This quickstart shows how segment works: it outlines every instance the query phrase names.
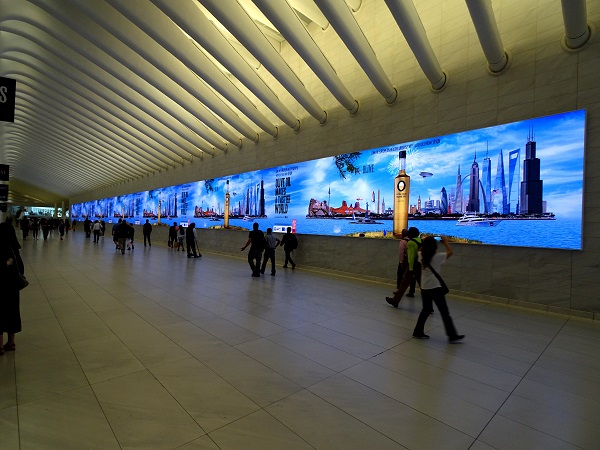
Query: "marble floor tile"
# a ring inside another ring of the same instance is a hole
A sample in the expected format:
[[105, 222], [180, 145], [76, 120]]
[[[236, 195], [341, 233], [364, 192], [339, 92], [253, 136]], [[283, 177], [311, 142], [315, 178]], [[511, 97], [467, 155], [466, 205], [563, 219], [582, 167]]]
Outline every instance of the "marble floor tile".
[[383, 348], [330, 329], [316, 324], [309, 324], [294, 329], [295, 332], [350, 354], [362, 359], [366, 359], [382, 352]]
[[335, 441], [335, 447], [353, 449], [375, 448], [380, 449], [399, 449], [399, 444], [392, 439], [310, 392], [304, 390], [275, 403], [265, 410], [315, 448], [330, 448]]
[[292, 351], [328, 368], [337, 372], [348, 368], [364, 360], [347, 352], [336, 348], [330, 345], [311, 338], [295, 331], [287, 331], [269, 337], [268, 339], [276, 343], [280, 346]]
[[25, 404], [19, 407], [19, 432], [21, 449], [54, 449], [81, 448], [82, 444], [85, 448], [102, 450], [119, 449], [119, 444], [96, 397], [89, 386]]
[[507, 401], [499, 411], [499, 415], [513, 420], [557, 439], [585, 449], [595, 449], [600, 441], [600, 429], [595, 421], [591, 421], [575, 417], [571, 417], [565, 422], [566, 412], [561, 409], [544, 407], [544, 404], [517, 396], [513, 394]]
[[298, 353], [281, 346], [267, 339], [260, 339], [236, 346], [236, 348], [259, 363], [299, 385], [304, 386], [309, 386], [330, 376], [335, 373], [333, 370], [306, 357]]
[[454, 353], [450, 354], [447, 352], [448, 348], [441, 347], [423, 346], [421, 342], [417, 340], [411, 340], [404, 345], [400, 345], [391, 349], [390, 352], [398, 353], [428, 364], [432, 365], [480, 382], [494, 387], [503, 391], [510, 392], [518, 385], [522, 378], [506, 371], [501, 368], [491, 367], [483, 363], [471, 361], [461, 356], [470, 352]]
[[0, 411], [7, 408], [13, 407], [17, 405], [16, 386], [16, 369], [14, 356], [13, 356], [7, 354], [0, 358]]
[[490, 385], [473, 379], [467, 376], [457, 374], [443, 368], [437, 367], [426, 362], [416, 361], [412, 358], [389, 351], [381, 354], [369, 360], [369, 362], [393, 371], [427, 386], [434, 392], [442, 387], [442, 390], [451, 392], [457, 397], [491, 411], [497, 411], [508, 397], [510, 392], [501, 390]]
[[210, 434], [211, 439], [217, 444], [219, 449], [228, 450], [244, 449], [249, 450], [278, 450], [282, 449], [299, 450], [311, 450], [315, 448], [287, 427], [279, 420], [263, 410], [260, 410], [241, 419], [235, 422], [226, 428], [222, 428]]
[[600, 324], [592, 321], [449, 295], [450, 309], [459, 331], [467, 336], [461, 345], [449, 345], [437, 312], [427, 322], [430, 340], [413, 340], [412, 331], [421, 307], [419, 295], [392, 309], [384, 300], [394, 286], [298, 268], [294, 271], [277, 268], [276, 277], [251, 278], [244, 254], [238, 258], [205, 252], [202, 259], [192, 261], [161, 244], [146, 248], [137, 243], [135, 251], [120, 255], [109, 240], [96, 246], [77, 232], [63, 241], [27, 241], [21, 250], [31, 285], [21, 293], [22, 332], [17, 335], [17, 350], [0, 356], [0, 449], [127, 449], [150, 448], [198, 450], [235, 449], [445, 449], [456, 450], [598, 448], [600, 424]]
[[597, 378], [594, 380], [586, 380], [574, 375], [544, 368], [539, 366], [534, 366], [527, 374], [523, 380], [530, 380], [574, 394], [583, 397], [588, 398], [600, 403], [600, 382]]
[[521, 450], [525, 448], [533, 450], [546, 450], [550, 449], [563, 450], [575, 450], [581, 448], [547, 434], [536, 429], [520, 423], [500, 415], [496, 415], [478, 438], [480, 442], [485, 443], [491, 448], [502, 450]]
[[18, 410], [16, 406], [8, 407], [0, 406], [0, 433], [3, 450], [20, 450], [19, 441], [19, 421]]
[[203, 364], [192, 358], [154, 367], [149, 370], [162, 385], [181, 405], [188, 413], [207, 433], [216, 430], [260, 409], [260, 407], [226, 381]]
[[149, 372], [142, 371], [94, 384], [92, 388], [120, 445], [124, 448], [175, 448], [201, 436], [205, 434], [204, 430], [194, 421], [187, 412]]
[[82, 340], [97, 338], [101, 340], [104, 336], [113, 335], [112, 331], [98, 315], [94, 313], [86, 313], [82, 314], [72, 315], [61, 318], [60, 325], [69, 342], [76, 342]]
[[600, 417], [596, 417], [596, 413], [600, 408], [600, 402], [591, 398], [585, 393], [582, 395], [576, 395], [560, 388], [549, 386], [545, 384], [532, 381], [526, 379], [521, 382], [513, 392], [514, 395], [542, 404], [544, 409], [554, 409], [563, 411], [564, 414], [595, 423], [600, 425]]
[[261, 336], [247, 329], [220, 317], [215, 318], [205, 318], [192, 320], [192, 323], [198, 326], [198, 327], [220, 339], [230, 345], [235, 345], [257, 339], [259, 339]]
[[263, 407], [300, 390], [301, 386], [288, 378], [234, 348], [221, 351], [216, 351], [202, 356], [202, 362], [253, 401]]
[[229, 348], [228, 344], [209, 333], [192, 323], [187, 321], [179, 322], [157, 327], [158, 330], [189, 354], [197, 357], [217, 350]]
[[467, 399], [449, 390], [444, 390], [442, 386], [438, 389], [433, 389], [429, 386], [392, 371], [367, 362], [365, 362], [346, 370], [342, 374], [377, 391], [424, 413], [472, 437], [476, 437], [484, 426], [493, 416], [493, 412], [469, 402]]
[[238, 310], [228, 313], [222, 316], [224, 320], [229, 321], [258, 335], [263, 337], [270, 336], [285, 330], [286, 329], [279, 325], [250, 313]]
[[73, 350], [86, 376], [90, 383], [94, 383], [139, 371], [144, 369], [143, 365], [119, 339], [112, 334], [101, 339], [91, 339], [79, 341], [72, 344]]
[[62, 345], [54, 347], [51, 352], [45, 349], [24, 351], [14, 355], [18, 362], [16, 375], [17, 383], [17, 396], [19, 404], [27, 403], [39, 399], [69, 391], [81, 387], [88, 386], [86, 375], [69, 345]]
[[437, 448], [452, 449], [466, 449], [473, 442], [473, 438], [421, 412], [342, 375], [336, 375], [307, 389], [319, 397], [397, 442], [404, 447], [416, 450], [425, 450]]

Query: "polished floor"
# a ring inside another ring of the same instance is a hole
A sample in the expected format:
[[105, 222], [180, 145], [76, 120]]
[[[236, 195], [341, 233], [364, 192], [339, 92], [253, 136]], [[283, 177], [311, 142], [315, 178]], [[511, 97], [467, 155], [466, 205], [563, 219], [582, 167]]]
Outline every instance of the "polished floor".
[[439, 316], [434, 314], [426, 325], [429, 341], [410, 339], [421, 299], [405, 299], [397, 310], [384, 303], [391, 286], [304, 270], [278, 269], [275, 277], [252, 278], [246, 260], [205, 253], [201, 259], [191, 259], [158, 243], [148, 248], [138, 242], [134, 250], [120, 255], [108, 239], [96, 245], [79, 231], [65, 239], [25, 240], [22, 251], [30, 286], [21, 292], [23, 331], [17, 335], [17, 350], [0, 357], [0, 449], [358, 449], [600, 449], [600, 325], [591, 321], [449, 296], [449, 305], [459, 332], [467, 336], [462, 344], [447, 344]]

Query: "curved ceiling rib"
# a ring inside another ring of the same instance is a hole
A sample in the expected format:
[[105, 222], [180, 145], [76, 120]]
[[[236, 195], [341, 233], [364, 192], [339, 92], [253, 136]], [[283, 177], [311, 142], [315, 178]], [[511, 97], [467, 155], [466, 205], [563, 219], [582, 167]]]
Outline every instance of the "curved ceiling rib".
[[[56, 6], [55, 1], [49, 6], [44, 0], [29, 0], [48, 8], [48, 12], [42, 12], [46, 17], [36, 25], [58, 41], [66, 45], [83, 57], [142, 95], [146, 100], [151, 102], [189, 129], [201, 136], [217, 148], [225, 151], [227, 147], [218, 134], [183, 106], [185, 102], [179, 96], [175, 95], [176, 85], [167, 81], [167, 77], [150, 64], [111, 35], [81, 14], [63, 14], [63, 8]], [[117, 46], [120, 52], [127, 54], [127, 60], [122, 57], [116, 59], [107, 52]], [[196, 102], [197, 107], [201, 109], [206, 107]], [[158, 80], [162, 80], [166, 84], [162, 84]], [[75, 29], [84, 34], [78, 34]], [[80, 39], [83, 35], [87, 39]], [[59, 16], [62, 20], [55, 18]], [[164, 93], [169, 92], [170, 96]]]
[[[46, 151], [49, 143], [81, 152], [81, 147], [75, 148], [56, 135], [52, 130], [48, 130], [43, 126], [38, 130], [36, 120], [34, 124], [20, 124], [19, 130], [28, 135], [27, 139], [16, 136], [9, 139], [17, 140], [21, 138], [30, 153], [36, 147], [40, 150], [36, 152], [35, 161], [25, 161], [20, 164], [19, 178], [28, 180], [33, 184], [42, 186], [46, 181], [47, 176], [51, 175], [57, 177], [63, 181], [63, 187], [67, 186], [70, 191], [74, 193], [81, 189], [85, 189], [100, 184], [112, 183], [116, 180], [127, 180], [132, 178], [131, 172], [122, 170], [112, 172], [107, 169], [97, 171], [92, 168], [99, 166], [109, 167], [106, 161], [86, 155], [80, 155], [72, 161], [69, 159], [70, 166], [74, 168], [73, 173], [84, 175], [85, 186], [81, 183], [74, 183], [75, 177], [70, 173], [66, 177], [67, 168], [65, 164], [66, 159], [55, 155], [51, 155]], [[56, 170], [48, 171], [49, 163], [58, 163]], [[47, 174], [42, 183], [39, 176], [45, 173]], [[98, 151], [92, 147], [92, 151]], [[17, 154], [15, 161], [19, 159]], [[93, 172], [94, 177], [90, 176]], [[36, 133], [36, 137], [32, 137]]]
[[275, 3], [270, 0], [253, 0], [267, 18], [273, 23], [299, 55], [304, 59], [314, 72], [339, 102], [343, 106], [353, 115], [358, 111], [358, 103], [341, 81], [332, 67], [292, 9], [285, 0]]
[[[408, 77], [398, 81], [415, 93], [423, 86], [441, 90], [448, 82], [441, 65], [445, 60], [453, 66], [469, 58], [460, 51], [472, 43], [472, 29], [461, 27], [469, 12], [486, 59], [479, 58], [491, 74], [502, 74], [510, 65], [510, 57], [503, 44], [494, 12], [501, 18], [507, 33], [514, 28], [509, 15], [543, 11], [554, 25], [560, 13], [560, 5], [532, 8], [517, 1], [465, 0], [447, 4], [437, 0], [0, 0], [0, 75], [17, 80], [15, 123], [0, 124], [0, 163], [10, 165], [9, 198], [74, 200], [81, 201], [165, 182], [185, 182], [227, 167], [234, 157], [254, 158], [254, 151], [226, 152], [253, 141], [259, 143], [248, 150], [265, 150], [280, 158], [287, 149], [300, 155], [300, 142], [335, 141], [338, 134], [353, 127], [344, 119], [343, 128], [321, 137], [309, 115], [321, 123], [356, 111], [359, 102], [369, 106], [363, 125], [388, 112], [375, 109], [380, 95], [391, 105], [399, 96], [392, 82], [407, 73]], [[595, 31], [586, 14], [586, 0], [561, 0], [565, 34], [560, 43], [566, 51], [582, 50]], [[303, 138], [279, 132], [281, 125], [300, 131], [300, 120], [311, 120]], [[523, 45], [517, 52], [527, 51], [532, 39], [521, 40], [513, 33], [504, 38]], [[452, 36], [437, 49], [426, 35]], [[429, 82], [420, 77], [413, 78], [415, 68], [411, 50]], [[178, 178], [154, 175], [172, 169]], [[260, 142], [261, 134], [284, 142]], [[422, 22], [418, 15], [426, 12], [434, 20]], [[205, 155], [218, 156], [206, 162]], [[149, 182], [136, 182], [147, 176]]]
[[356, 21], [349, 8], [343, 1], [337, 0], [315, 0], [315, 2], [332, 25], [335, 30], [376, 88], [384, 98], [388, 104], [394, 103], [399, 94], [390, 81], [378, 60], [373, 50]]
[[[142, 166], [150, 166], [150, 171], [153, 166], [152, 164], [143, 164], [136, 161], [131, 161], [121, 154], [122, 149], [118, 148], [119, 146], [107, 142], [103, 142], [102, 138], [90, 132], [81, 124], [77, 124], [73, 125], [70, 121], [62, 118], [62, 114], [57, 114], [56, 117], [63, 119], [60, 123], [53, 123], [52, 128], [48, 128], [49, 119], [52, 119], [52, 111], [47, 111], [46, 107], [43, 109], [38, 105], [33, 105], [30, 107], [21, 103], [19, 106], [30, 113], [29, 119], [36, 121], [35, 125], [44, 129], [56, 131], [51, 134], [61, 138], [59, 142], [60, 145], [73, 142], [77, 147], [81, 147], [93, 152], [90, 156], [97, 160], [106, 163], [116, 164], [118, 162], [125, 165], [126, 168], [137, 176], [149, 171]], [[69, 154], [62, 153], [57, 155], [59, 157], [69, 158]], [[111, 154], [105, 150], [116, 150]], [[78, 127], [85, 128], [80, 130]]]
[[9, 196], [8, 202], [18, 205], [29, 205], [33, 204], [42, 205], [52, 205], [64, 201], [64, 197], [62, 195], [55, 192], [51, 192], [46, 189], [41, 189], [28, 183], [14, 179], [13, 178], [10, 183]]
[[[67, 90], [57, 89], [57, 85], [46, 85], [47, 89], [40, 89], [34, 85], [38, 83], [44, 85], [46, 84], [34, 79], [35, 75], [29, 75], [30, 66], [22, 66], [17, 63], [12, 67], [16, 70], [4, 75], [19, 75], [21, 85], [19, 92], [28, 95], [40, 104], [40, 108], [46, 108], [46, 105], [52, 105], [52, 109], [60, 110], [72, 118], [74, 125], [92, 127], [101, 137], [106, 134], [105, 129], [111, 133], [119, 136], [119, 140], [128, 142], [126, 146], [130, 149], [126, 152], [139, 163], [144, 164], [151, 162], [154, 170], [173, 165], [173, 156], [163, 152], [150, 153], [151, 147], [144, 145], [145, 150], [143, 155], [139, 154], [141, 146], [131, 140], [130, 135], [115, 127], [114, 123], [88, 113], [87, 107], [81, 107], [73, 103], [65, 103], [71, 93]], [[58, 121], [52, 113], [48, 119], [52, 122]], [[10, 55], [3, 54], [3, 58], [10, 59]], [[61, 95], [57, 96], [53, 91], [58, 91]], [[104, 120], [105, 126], [100, 126]], [[27, 80], [35, 80], [33, 83]], [[73, 111], [79, 111], [75, 115]], [[18, 70], [21, 66], [23, 70]]]
[[266, 84], [204, 15], [195, 4], [193, 0], [181, 0], [175, 3], [169, 0], [150, 0], [224, 66], [289, 127], [296, 131], [300, 130], [300, 122], [287, 107], [283, 104]]
[[[174, 145], [188, 152], [193, 156], [202, 156], [201, 152], [195, 150], [195, 144], [190, 141], [181, 142], [182, 138], [166, 125], [129, 102], [123, 102], [121, 97], [113, 91], [72, 66], [63, 64], [56, 64], [51, 58], [47, 58], [43, 49], [33, 42], [17, 35], [13, 35], [10, 46], [6, 46], [4, 52], [0, 53], [5, 59], [17, 61], [30, 67], [38, 73], [43, 74], [54, 82], [84, 98], [89, 107], [96, 110], [99, 115], [107, 116], [108, 120], [116, 118], [126, 124], [133, 133], [140, 134], [161, 143], [165, 148], [170, 148]], [[208, 143], [204, 143], [207, 148]]]
[[[122, 126], [121, 121], [117, 120], [103, 109], [91, 102], [83, 100], [82, 97], [70, 90], [70, 86], [66, 86], [55, 79], [50, 79], [46, 76], [51, 69], [47, 68], [43, 71], [33, 70], [31, 65], [23, 64], [19, 61], [24, 59], [22, 54], [11, 54], [3, 53], [2, 57], [15, 63], [13, 70], [8, 76], [15, 75], [19, 76], [20, 82], [32, 87], [41, 93], [43, 91], [26, 80], [31, 80], [37, 84], [45, 87], [46, 96], [52, 96], [54, 102], [62, 104], [70, 110], [76, 111], [82, 118], [86, 118], [89, 123], [98, 123], [136, 146], [155, 150], [156, 146], [160, 144], [144, 134], [139, 132], [134, 128]], [[171, 160], [165, 161], [155, 158], [154, 154], [149, 154], [143, 157], [137, 154], [138, 158], [144, 159], [148, 158], [155, 159], [164, 163], [170, 164]], [[162, 147], [162, 154], [169, 148]], [[60, 95], [55, 95], [54, 91], [60, 92]], [[141, 144], [132, 141], [141, 141]]]
[[587, 19], [586, 0], [561, 0], [562, 11], [563, 15], [563, 20], [565, 28], [565, 34], [566, 44], [569, 49], [578, 49], [588, 42], [591, 36], [591, 30], [587, 23]]
[[324, 124], [327, 119], [327, 114], [318, 104], [306, 89], [298, 77], [260, 31], [254, 22], [237, 2], [223, 2], [219, 0], [203, 0], [202, 5], [222, 23], [265, 67], [319, 123]]
[[[44, 105], [52, 105], [52, 109], [62, 112], [65, 117], [71, 118], [62, 120], [73, 125], [77, 131], [77, 126], [100, 139], [108, 145], [119, 146], [123, 154], [140, 166], [147, 166], [146, 170], [159, 170], [173, 164], [170, 160], [146, 157], [142, 158], [133, 151], [131, 146], [137, 146], [137, 144], [131, 142], [128, 137], [110, 128], [103, 127], [101, 122], [88, 117], [83, 122], [77, 108], [73, 108], [66, 105], [56, 96], [43, 95], [41, 91], [37, 90], [35, 98], [40, 104], [39, 108], [48, 109]], [[31, 95], [27, 90], [22, 90], [23, 93]], [[23, 82], [23, 86], [28, 86], [27, 82]]]
[[[19, 178], [29, 180], [32, 184], [44, 189], [52, 188], [49, 186], [50, 180], [57, 178], [63, 183], [54, 183], [52, 187], [56, 192], [61, 192], [68, 189], [69, 194], [75, 193], [81, 189], [90, 189], [98, 180], [96, 174], [93, 178], [89, 176], [90, 170], [78, 172], [77, 176], [67, 178], [61, 175], [65, 165], [61, 159], [57, 159], [48, 154], [44, 151], [47, 147], [48, 140], [39, 138], [24, 140], [18, 137], [12, 137], [7, 140], [7, 146], [9, 146], [11, 141], [17, 143], [24, 143], [18, 147], [26, 145], [30, 151], [35, 151], [37, 167], [23, 167], [19, 174]], [[101, 173], [100, 179], [113, 180], [116, 178], [126, 179], [127, 175], [118, 176]], [[25, 130], [24, 132], [29, 133], [27, 127], [20, 126]], [[50, 166], [57, 166], [51, 170]], [[82, 180], [75, 183], [76, 179]], [[43, 180], [41, 184], [39, 180]]]
[[[9, 76], [13, 74], [20, 76], [20, 82], [25, 86], [35, 90], [35, 95], [28, 93], [37, 98], [41, 97], [45, 100], [41, 102], [45, 105], [49, 98], [51, 105], [62, 105], [64, 110], [73, 117], [77, 121], [81, 120], [101, 133], [106, 129], [111, 133], [119, 136], [120, 139], [139, 149], [154, 149], [152, 143], [142, 135], [129, 133], [116, 125], [114, 119], [109, 117], [103, 117], [103, 114], [97, 115], [90, 111], [91, 105], [80, 103], [71, 99], [72, 94], [69, 90], [59, 89], [46, 80], [39, 80], [44, 76], [37, 73], [32, 74], [27, 70], [31, 68], [26, 66], [22, 70], [18, 70], [21, 66], [17, 63]], [[162, 167], [174, 164], [171, 157], [163, 156], [163, 152], [157, 152], [153, 154], [148, 152], [143, 157], [138, 153], [132, 151], [133, 155], [140, 161], [150, 160]], [[41, 89], [37, 86], [42, 85], [45, 89]]]
[[[212, 154], [211, 150], [206, 150], [205, 140], [168, 115], [164, 115], [164, 110], [157, 104], [149, 101], [141, 94], [79, 54], [49, 36], [41, 30], [27, 23], [11, 21], [0, 22], [0, 30], [5, 30], [22, 36], [32, 41], [60, 60], [62, 65], [66, 64], [72, 66], [76, 71], [81, 72], [114, 92], [123, 108], [130, 103], [136, 106], [157, 121], [163, 121], [199, 149]], [[200, 153], [196, 154], [201, 157]]]
[[[178, 59], [157, 43], [147, 34], [105, 2], [90, 3], [67, 0], [79, 7], [96, 23], [104, 29], [95, 26], [91, 27], [74, 9], [53, 7], [54, 11], [60, 10], [61, 21], [66, 21], [80, 33], [96, 45], [105, 49], [113, 57], [150, 82], [158, 89], [164, 89], [166, 94], [177, 101], [181, 106], [193, 112], [196, 117], [221, 136], [235, 146], [241, 146], [241, 138], [231, 130], [230, 126], [242, 133], [246, 138], [256, 141], [257, 133], [250, 127], [188, 68]], [[217, 116], [224, 120], [229, 126], [223, 124]], [[38, 0], [47, 5], [49, 1]]]
[[[60, 177], [64, 169], [64, 165], [63, 161], [52, 157], [42, 150], [48, 145], [48, 140], [52, 141], [55, 139], [47, 134], [38, 138], [26, 139], [18, 137], [11, 137], [7, 141], [21, 142], [25, 144], [29, 147], [36, 147], [40, 149], [36, 158], [36, 165], [42, 163], [43, 171], [48, 172], [49, 176]], [[75, 192], [82, 187], [86, 189], [93, 185], [96, 181], [89, 177], [89, 169], [87, 170], [81, 170], [69, 178], [62, 178], [63, 182], [62, 187], [66, 187], [71, 191]], [[101, 180], [113, 180], [117, 179], [126, 180], [132, 176], [126, 173], [121, 174], [120, 172], [116, 174], [106, 170], [99, 171]], [[35, 184], [36, 178], [29, 175], [34, 175], [38, 178], [41, 171], [38, 167], [30, 167], [24, 166], [21, 175]], [[79, 162], [81, 167], [93, 167], [97, 162], [90, 160], [81, 162], [82, 158], [75, 158]], [[49, 165], [56, 165], [56, 169], [48, 170]], [[30, 133], [29, 127], [22, 127], [26, 133]], [[75, 179], [80, 179], [82, 182], [74, 183]]]
[[[122, 148], [112, 156], [106, 151], [116, 147], [110, 141], [110, 140], [88, 130], [88, 126], [80, 122], [73, 123], [74, 119], [63, 118], [63, 114], [53, 114], [53, 109], [37, 102], [31, 109], [27, 105], [33, 103], [27, 99], [23, 100], [28, 104], [20, 104], [24, 109], [28, 109], [30, 113], [35, 114], [33, 117], [37, 118], [43, 116], [44, 120], [40, 120], [41, 124], [49, 126], [61, 134], [63, 139], [71, 144], [78, 146], [91, 145], [94, 147], [87, 150], [94, 150], [94, 157], [109, 162], [114, 159], [124, 164], [126, 168], [137, 171], [141, 168], [147, 167], [146, 172], [151, 171], [160, 170], [167, 167], [165, 163], [159, 164], [152, 161], [146, 161], [131, 155], [130, 149]], [[56, 156], [69, 158], [69, 154], [64, 154], [59, 148]]]
[[[154, 5], [146, 0], [130, 0], [126, 2], [107, 0], [107, 2], [124, 15], [158, 43], [181, 64], [187, 67], [236, 107], [251, 120], [269, 134], [273, 136], [277, 135], [277, 129], [235, 85], [218, 68], [183, 32], [176, 24]], [[239, 119], [240, 125], [231, 124], [248, 138], [254, 141], [258, 141], [258, 134], [252, 130], [249, 126]], [[211, 104], [207, 103], [209, 107], [219, 113]], [[152, 57], [152, 51], [146, 58]], [[145, 50], [141, 48], [137, 51], [141, 52]], [[228, 121], [224, 115], [219, 115]]]
[[384, 0], [388, 8], [391, 12], [423, 71], [430, 82], [434, 90], [439, 90], [443, 88], [446, 83], [447, 78], [443, 71], [427, 38], [426, 32], [412, 0]]
[[500, 35], [495, 18], [492, 6], [491, 0], [465, 0], [481, 45], [488, 62], [489, 68], [492, 73], [498, 73], [505, 69], [508, 63], [508, 56], [505, 51], [502, 44]]
[[322, 29], [326, 29], [329, 25], [329, 23], [323, 14], [313, 2], [308, 2], [304, 0], [287, 0], [290, 6], [298, 12], [309, 20], [315, 23]]

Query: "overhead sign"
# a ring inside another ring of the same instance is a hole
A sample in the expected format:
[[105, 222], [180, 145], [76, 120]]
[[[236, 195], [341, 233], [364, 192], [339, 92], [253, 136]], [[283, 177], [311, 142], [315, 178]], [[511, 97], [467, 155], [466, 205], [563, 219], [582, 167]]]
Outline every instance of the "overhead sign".
[[0, 164], [0, 181], [9, 181], [9, 170], [10, 166], [8, 165]]
[[7, 201], [8, 199], [8, 190], [9, 186], [6, 184], [0, 184], [0, 201]]
[[16, 84], [16, 80], [4, 77], [0, 77], [0, 121], [10, 122], [14, 122], [15, 108]]

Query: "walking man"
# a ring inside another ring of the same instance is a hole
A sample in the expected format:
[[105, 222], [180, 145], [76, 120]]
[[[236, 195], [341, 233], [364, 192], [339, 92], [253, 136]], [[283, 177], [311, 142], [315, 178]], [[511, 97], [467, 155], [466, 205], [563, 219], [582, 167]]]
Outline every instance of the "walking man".
[[150, 224], [148, 219], [146, 219], [146, 221], [142, 228], [144, 241], [144, 245], [146, 248], [146, 244], [147, 242], [150, 247], [151, 245], [151, 241], [150, 237], [152, 230], [152, 225]]
[[195, 222], [188, 225], [186, 232], [187, 258], [200, 258], [201, 254], [199, 255], [196, 251], [197, 236], [195, 228]]
[[250, 245], [250, 249], [248, 253], [248, 262], [252, 271], [252, 277], [260, 277], [261, 258], [263, 250], [265, 246], [265, 241], [263, 232], [259, 230], [259, 226], [257, 222], [253, 222], [253, 230], [249, 232], [249, 236], [247, 242], [241, 249], [243, 252], [249, 244]]
[[285, 261], [283, 267], [286, 268], [288, 267], [288, 263], [292, 265], [292, 269], [295, 269], [296, 265], [294, 261], [293, 261], [291, 257], [291, 253], [298, 247], [298, 243], [297, 239], [295, 235], [290, 232], [292, 231], [291, 227], [287, 227], [287, 232], [282, 238], [280, 245], [283, 246], [285, 254]]
[[264, 275], [269, 258], [271, 261], [271, 276], [275, 276], [276, 272], [275, 265], [275, 248], [279, 245], [281, 241], [277, 237], [272, 234], [272, 228], [268, 228], [266, 233], [265, 240], [266, 246], [264, 252], [264, 256], [260, 273]]

